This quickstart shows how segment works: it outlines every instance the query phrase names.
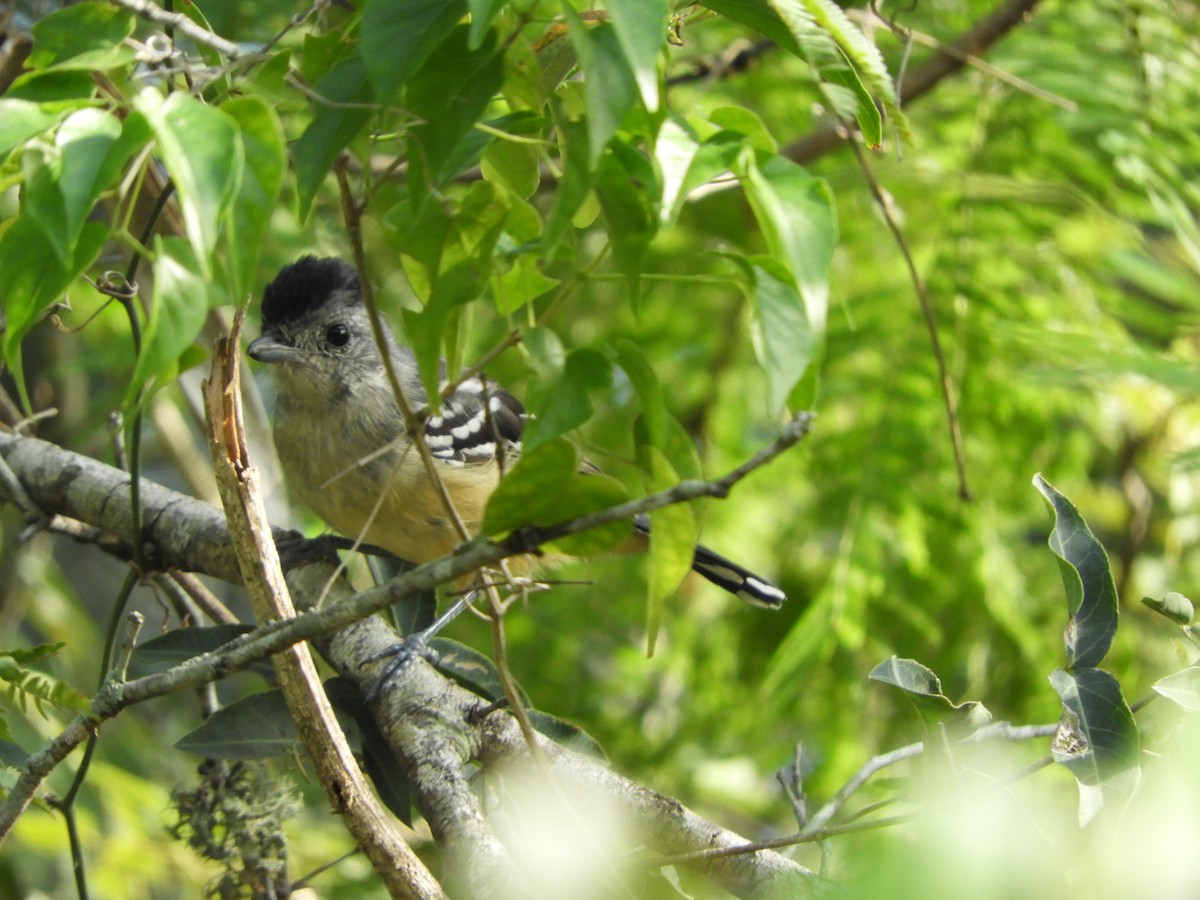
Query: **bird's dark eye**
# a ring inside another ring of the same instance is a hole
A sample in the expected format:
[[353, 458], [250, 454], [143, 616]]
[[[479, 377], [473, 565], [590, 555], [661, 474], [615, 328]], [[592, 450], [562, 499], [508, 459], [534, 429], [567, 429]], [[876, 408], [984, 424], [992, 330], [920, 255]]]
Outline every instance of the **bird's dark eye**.
[[329, 345], [336, 348], [344, 347], [350, 342], [350, 331], [344, 324], [334, 324], [327, 329], [325, 337]]

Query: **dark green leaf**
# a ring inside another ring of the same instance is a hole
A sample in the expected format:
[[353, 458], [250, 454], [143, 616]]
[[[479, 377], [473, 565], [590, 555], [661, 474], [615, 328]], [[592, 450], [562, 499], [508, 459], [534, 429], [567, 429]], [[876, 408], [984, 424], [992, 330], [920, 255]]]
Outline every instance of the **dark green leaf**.
[[312, 121], [292, 146], [300, 217], [307, 218], [316, 193], [338, 154], [360, 133], [371, 117], [374, 98], [362, 60], [356, 56], [343, 60], [321, 78], [314, 87], [314, 93], [332, 103], [315, 103]]
[[244, 97], [234, 99], [222, 105], [222, 110], [238, 124], [245, 156], [245, 163], [238, 190], [231, 207], [228, 231], [228, 241], [235, 298], [240, 302], [251, 288], [270, 219], [276, 208], [286, 166], [286, 151], [281, 123], [275, 111], [259, 98]]
[[638, 99], [638, 87], [613, 27], [606, 22], [591, 27], [585, 26], [571, 7], [564, 7], [564, 14], [568, 22], [571, 41], [577, 53], [584, 73], [589, 155], [591, 165], [599, 160], [609, 140], [623, 124], [627, 115], [634, 109]]
[[580, 727], [536, 709], [530, 709], [529, 714], [531, 722], [536, 730], [562, 746], [597, 760], [607, 763], [607, 756], [598, 741]]
[[29, 216], [21, 215], [0, 235], [0, 295], [8, 327], [3, 334], [4, 357], [9, 371], [17, 382], [19, 392], [24, 395], [23, 368], [20, 364], [20, 343], [46, 309], [60, 299], [72, 281], [94, 261], [108, 236], [108, 229], [103, 223], [92, 221], [85, 223], [70, 266], [66, 268], [59, 265], [54, 257], [44, 251], [45, 235]]
[[30, 754], [17, 744], [7, 739], [0, 739], [0, 765], [12, 768], [19, 768], [24, 766], [27, 762]]
[[1139, 767], [1140, 740], [1136, 724], [1115, 678], [1106, 672], [1093, 668], [1083, 667], [1070, 672], [1055, 670], [1049, 678], [1064, 705], [1058, 730], [1051, 742], [1051, 752], [1055, 760], [1068, 768], [1082, 784], [1092, 786], [1099, 785], [1125, 772]]
[[205, 627], [177, 628], [143, 642], [135, 650], [132, 658], [134, 662], [143, 665], [162, 663], [179, 664], [204, 653], [216, 650], [233, 640], [254, 630], [253, 626], [246, 624], [227, 624]]
[[492, 660], [475, 649], [446, 638], [435, 638], [430, 645], [436, 656], [435, 667], [444, 674], [453, 679], [467, 689], [491, 702], [502, 700], [505, 696], [502, 680]]
[[383, 104], [390, 102], [399, 88], [411, 78], [442, 43], [467, 11], [467, 5], [459, 0], [369, 0], [364, 4], [361, 31], [360, 51], [375, 94]]
[[526, 405], [532, 416], [526, 427], [523, 443], [526, 451], [535, 449], [544, 443], [555, 439], [580, 426], [592, 416], [593, 408], [588, 393], [606, 388], [611, 383], [611, 364], [603, 354], [590, 348], [579, 348], [568, 355], [560, 376], [538, 379], [530, 385], [526, 395]]
[[1045, 497], [1055, 516], [1055, 525], [1048, 542], [1057, 559], [1067, 598], [1069, 620], [1065, 635], [1069, 668], [1098, 666], [1110, 647], [1118, 626], [1118, 600], [1106, 552], [1075, 507], [1039, 474], [1033, 480], [1035, 488]]
[[405, 329], [418, 362], [427, 396], [437, 397], [443, 342], [451, 314], [460, 306], [480, 296], [486, 284], [486, 273], [476, 259], [466, 259], [440, 274], [429, 300], [420, 312], [404, 310]]
[[638, 151], [620, 141], [614, 141], [600, 160], [595, 187], [607, 224], [615, 262], [628, 279], [631, 296], [636, 299], [639, 279], [650, 244], [657, 232], [659, 221], [658, 205], [661, 197], [661, 183], [652, 163]]
[[475, 51], [467, 48], [468, 27], [462, 26], [452, 31], [410, 82], [406, 96], [406, 108], [420, 121], [406, 131], [410, 165], [425, 173], [430, 185], [439, 186], [471, 162], [491, 138], [473, 129], [500, 87], [503, 73], [503, 56], [496, 51], [494, 33], [489, 31], [483, 44]]
[[467, 4], [470, 14], [470, 26], [469, 47], [473, 50], [481, 46], [487, 31], [504, 4], [504, 0], [467, 0]]
[[116, 176], [129, 158], [150, 136], [138, 117], [130, 117], [124, 129], [116, 117], [96, 109], [85, 109], [72, 114], [61, 125], [56, 136], [56, 154], [40, 165], [26, 187], [27, 209], [43, 229], [63, 268], [69, 266], [84, 225], [101, 193]]
[[251, 695], [217, 711], [198, 727], [182, 737], [174, 744], [176, 748], [199, 756], [223, 759], [265, 759], [283, 755], [298, 742], [297, 730], [286, 705], [281, 691], [276, 689]]

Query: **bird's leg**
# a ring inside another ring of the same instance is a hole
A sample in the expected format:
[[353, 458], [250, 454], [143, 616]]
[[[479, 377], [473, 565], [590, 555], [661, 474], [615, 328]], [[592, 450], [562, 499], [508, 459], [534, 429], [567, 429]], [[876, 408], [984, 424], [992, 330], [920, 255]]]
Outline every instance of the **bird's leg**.
[[368, 693], [366, 699], [368, 703], [373, 703], [392, 679], [406, 666], [419, 656], [432, 662], [436, 660], [436, 652], [429, 646], [430, 642], [441, 630], [469, 607], [476, 600], [479, 590], [471, 590], [457, 600], [431, 624], [423, 630], [412, 634], [368, 658], [367, 662], [373, 662], [385, 658], [390, 658]]

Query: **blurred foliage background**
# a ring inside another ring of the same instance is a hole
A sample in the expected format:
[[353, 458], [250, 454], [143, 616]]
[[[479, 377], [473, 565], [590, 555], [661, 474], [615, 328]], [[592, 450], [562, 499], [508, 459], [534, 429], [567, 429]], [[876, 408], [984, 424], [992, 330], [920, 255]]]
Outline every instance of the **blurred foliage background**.
[[[921, 723], [899, 697], [866, 680], [874, 664], [893, 654], [930, 665], [952, 698], [981, 700], [1000, 720], [1053, 723], [1061, 708], [1046, 676], [1063, 662], [1064, 593], [1054, 559], [1043, 544], [1052, 522], [1030, 479], [1039, 471], [1077, 504], [1110, 555], [1125, 617], [1107, 664], [1133, 701], [1181, 663], [1172, 627], [1137, 601], [1191, 588], [1198, 576], [1196, 315], [1200, 307], [1200, 12], [1187, 0], [1047, 1], [985, 55], [907, 107], [913, 141], [866, 154], [930, 294], [960, 419], [970, 500], [961, 498], [937, 364], [904, 257], [883, 221], [855, 156], [845, 145], [804, 162], [833, 192], [839, 226], [824, 352], [793, 397], [819, 414], [813, 436], [703, 511], [704, 542], [777, 579], [792, 600], [777, 614], [738, 605], [700, 580], [690, 580], [668, 601], [654, 656], [646, 657], [645, 561], [609, 556], [575, 562], [558, 574], [588, 583], [539, 594], [507, 620], [512, 669], [537, 706], [580, 725], [600, 741], [618, 769], [754, 838], [794, 829], [791, 807], [773, 776], [804, 744], [811, 797], [826, 799], [869, 757], [922, 737]], [[701, 190], [647, 248], [638, 294], [608, 259], [583, 278], [550, 325], [568, 349], [636, 342], [662, 383], [668, 408], [694, 440], [706, 474], [722, 475], [772, 439], [779, 426], [756, 355], [752, 304], [730, 253], [765, 253], [764, 237], [739, 190]], [[188, 784], [199, 761], [167, 747], [197, 721], [189, 703], [160, 699], [107, 726], [79, 808], [96, 896], [189, 896], [213, 871], [168, 837], [171, 787]], [[681, 43], [666, 52], [669, 106], [678, 115], [755, 117], [758, 141], [784, 148], [830, 123], [826, 100], [803, 63], [731, 20], [687, 8]], [[125, 567], [47, 534], [14, 553], [19, 517], [1, 509], [0, 646], [64, 640], [53, 674], [85, 691], [95, 680], [104, 619]], [[75, 287], [70, 307], [30, 331], [22, 351], [32, 404], [60, 412], [39, 426], [39, 436], [111, 461], [110, 411], [120, 408], [131, 376], [127, 318]], [[197, 368], [160, 390], [148, 406], [143, 465], [146, 476], [201, 497], [214, 497], [197, 421]], [[350, 255], [334, 178], [321, 181], [308, 218], [297, 217], [297, 181], [289, 175], [262, 242], [253, 291], [302, 253]], [[911, 46], [856, 7], [894, 76], [934, 55], [921, 36], [949, 42], [993, 10], [995, 0], [927, 0], [880, 10], [913, 39]], [[60, 822], [36, 808], [25, 816], [0, 855], [0, 894], [63, 896], [72, 877]], [[619, 373], [577, 439], [589, 455], [619, 477], [639, 486], [631, 435], [638, 408]], [[363, 224], [367, 261], [390, 319], [418, 305], [398, 252], [407, 245], [391, 220], [368, 213]], [[294, 778], [307, 802], [287, 827], [297, 875], [352, 848], [317, 792]], [[272, 38], [303, 5], [264, 1], [200, 4], [211, 30], [248, 47]], [[833, 872], [866, 879], [873, 859], [883, 873], [926, 865], [891, 834], [835, 842]], [[294, 67], [319, 69], [323, 34], [337, 36], [356, 13], [335, 3], [283, 38]], [[294, 141], [313, 114], [311, 101], [267, 65], [252, 77]], [[458, 330], [468, 362], [504, 337], [510, 322], [482, 302], [467, 309]], [[562, 7], [534, 2], [506, 5], [499, 22], [526, 52]], [[1054, 769], [1037, 775], [1034, 806], [1069, 824], [1076, 800], [1070, 775]], [[377, 890], [361, 857], [320, 876], [321, 894], [370, 897]], [[598, 254], [608, 226], [588, 200], [569, 239], [577, 266]], [[55, 713], [12, 715], [14, 739], [32, 749], [57, 732]], [[531, 377], [522, 350], [508, 351], [488, 371], [519, 395]], [[21, 162], [12, 157], [1, 172], [0, 218], [17, 215]], [[321, 531], [274, 481], [273, 520]], [[10, 34], [51, 12], [56, 4], [8, 3]], [[149, 587], [134, 594], [153, 631], [173, 623]], [[452, 637], [490, 651], [487, 625], [468, 618], [453, 625]], [[545, 176], [529, 201], [545, 217], [559, 182]], [[227, 701], [262, 685], [242, 674], [217, 687]], [[404, 198], [403, 178], [380, 180], [376, 207]], [[360, 163], [387, 149], [360, 135], [350, 149]], [[1042, 744], [1012, 748], [1014, 769], [1046, 753]], [[269, 469], [270, 441], [261, 416], [253, 450]], [[109, 248], [92, 269], [118, 268], [124, 251]], [[464, 179], [443, 188], [456, 203], [474, 187]], [[216, 585], [233, 608], [244, 611], [236, 591]], [[65, 791], [71, 773], [58, 771], [50, 786]], [[802, 849], [798, 857], [816, 867], [820, 852]], [[920, 897], [955, 893], [940, 882]], [[1025, 852], [996, 840], [997, 854]]]

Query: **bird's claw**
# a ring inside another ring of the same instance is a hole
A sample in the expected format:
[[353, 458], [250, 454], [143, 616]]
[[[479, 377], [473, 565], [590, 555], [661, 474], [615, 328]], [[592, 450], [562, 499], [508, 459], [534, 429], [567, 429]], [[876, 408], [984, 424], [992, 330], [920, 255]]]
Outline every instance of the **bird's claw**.
[[426, 632], [420, 632], [409, 636], [370, 656], [365, 662], [370, 663], [386, 658], [390, 659], [379, 674], [367, 694], [366, 700], [370, 704], [377, 700], [388, 685], [400, 672], [417, 658], [422, 658], [434, 665], [439, 655], [430, 644], [431, 636]]

